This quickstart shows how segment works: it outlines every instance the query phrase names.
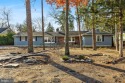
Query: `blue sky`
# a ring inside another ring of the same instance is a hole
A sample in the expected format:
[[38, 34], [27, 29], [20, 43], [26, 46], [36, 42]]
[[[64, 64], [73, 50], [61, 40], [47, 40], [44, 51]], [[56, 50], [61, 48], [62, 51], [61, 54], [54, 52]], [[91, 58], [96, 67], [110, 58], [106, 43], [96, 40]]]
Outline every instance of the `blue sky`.
[[[14, 24], [19, 23], [23, 23], [24, 19], [25, 21], [26, 16], [25, 1], [26, 0], [0, 0], [0, 8], [6, 7], [7, 9], [11, 9], [12, 10], [11, 19], [11, 23]], [[36, 0], [31, 0], [31, 4], [32, 10], [31, 9], [32, 13], [32, 19], [36, 18], [41, 17], [41, 0], [38, 0], [34, 1]], [[51, 22], [56, 29], [58, 26], [49, 15], [49, 13], [51, 10], [51, 6], [45, 2], [45, 0], [44, 1], [44, 14], [45, 18], [47, 21], [45, 22]]]
[[[11, 9], [12, 11], [11, 17], [12, 15], [11, 19], [12, 17], [11, 23], [21, 23], [25, 20], [26, 16], [25, 1], [26, 0], [0, 0], [0, 8], [6, 7], [7, 9]], [[40, 2], [42, 0], [36, 0], [34, 3], [34, 0], [31, 0], [32, 12], [32, 18], [42, 17], [41, 16], [41, 10], [40, 7], [41, 9]], [[44, 8], [45, 6], [44, 12], [46, 18], [47, 13], [48, 14], [50, 6], [44, 2]]]

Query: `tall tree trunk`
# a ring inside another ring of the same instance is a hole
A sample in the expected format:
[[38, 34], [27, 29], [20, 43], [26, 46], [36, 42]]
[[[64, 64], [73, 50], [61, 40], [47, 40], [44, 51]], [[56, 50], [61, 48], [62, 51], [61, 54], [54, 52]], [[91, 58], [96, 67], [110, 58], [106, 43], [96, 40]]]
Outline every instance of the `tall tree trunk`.
[[34, 52], [33, 51], [33, 37], [31, 36], [33, 36], [32, 32], [32, 28], [31, 15], [31, 11], [30, 0], [25, 0], [26, 2], [26, 16], [27, 22], [27, 26], [28, 40], [28, 53]]
[[45, 50], [45, 46], [44, 37], [44, 18], [43, 11], [44, 13], [43, 8], [43, 0], [41, 0], [41, 7], [42, 19], [42, 30], [43, 42], [43, 50]]
[[92, 40], [93, 50], [96, 50], [96, 35], [94, 25], [93, 23], [92, 35]]
[[69, 31], [68, 22], [68, 18], [69, 6], [69, 0], [66, 0], [66, 21], [65, 25], [66, 23], [65, 28], [65, 55], [69, 56], [70, 55], [69, 48]]
[[119, 37], [118, 30], [116, 22], [116, 13], [115, 15], [115, 41], [116, 51], [119, 51]]
[[81, 32], [80, 21], [80, 17], [78, 11], [78, 7], [76, 8], [77, 14], [77, 22], [79, 33], [79, 38], [80, 46], [81, 50], [83, 50], [82, 43], [82, 39]]
[[122, 15], [123, 17], [122, 13], [121, 0], [120, 1], [119, 5], [120, 9], [119, 7], [120, 11], [119, 9], [120, 13], [119, 22], [120, 26], [119, 24], [120, 30], [120, 34], [119, 47], [119, 56], [122, 57], [123, 57], [123, 33], [122, 20]]
[[93, 3], [94, 5], [94, 0], [92, 0], [92, 12], [93, 10], [92, 18], [93, 16], [92, 20], [93, 18], [92, 28], [93, 26], [92, 31], [92, 42], [93, 50], [96, 50], [96, 39], [95, 26], [95, 17], [94, 8]]

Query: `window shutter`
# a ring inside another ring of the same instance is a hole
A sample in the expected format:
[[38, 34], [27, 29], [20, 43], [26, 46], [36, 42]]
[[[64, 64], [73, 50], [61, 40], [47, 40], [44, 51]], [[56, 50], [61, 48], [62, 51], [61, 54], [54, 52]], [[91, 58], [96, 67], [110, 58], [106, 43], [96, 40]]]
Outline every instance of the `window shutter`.
[[25, 36], [25, 41], [27, 41], [27, 36]]
[[20, 37], [20, 42], [21, 40], [21, 35]]
[[58, 41], [56, 39], [58, 38], [54, 37], [55, 39], [55, 43]]
[[102, 35], [102, 41], [104, 41], [104, 35]]
[[35, 41], [37, 41], [37, 35], [35, 38]]

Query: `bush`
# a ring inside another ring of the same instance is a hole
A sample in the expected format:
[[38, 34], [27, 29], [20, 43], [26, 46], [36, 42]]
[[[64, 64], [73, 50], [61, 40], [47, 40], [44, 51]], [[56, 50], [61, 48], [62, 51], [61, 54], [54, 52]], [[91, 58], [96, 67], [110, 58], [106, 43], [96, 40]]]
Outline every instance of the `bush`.
[[85, 59], [85, 56], [84, 55], [80, 55], [76, 58], [79, 59]]
[[13, 45], [14, 44], [14, 40], [13, 37], [14, 33], [7, 33], [9, 34], [0, 36], [0, 45]]
[[69, 60], [69, 57], [66, 55], [65, 55], [61, 58], [65, 61]]

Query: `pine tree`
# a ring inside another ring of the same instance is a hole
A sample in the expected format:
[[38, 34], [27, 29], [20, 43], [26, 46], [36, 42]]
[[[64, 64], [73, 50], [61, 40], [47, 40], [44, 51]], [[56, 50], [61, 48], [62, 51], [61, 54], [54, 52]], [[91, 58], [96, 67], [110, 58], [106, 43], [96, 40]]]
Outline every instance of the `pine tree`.
[[54, 32], [54, 28], [51, 24], [50, 21], [46, 30], [48, 32]]

